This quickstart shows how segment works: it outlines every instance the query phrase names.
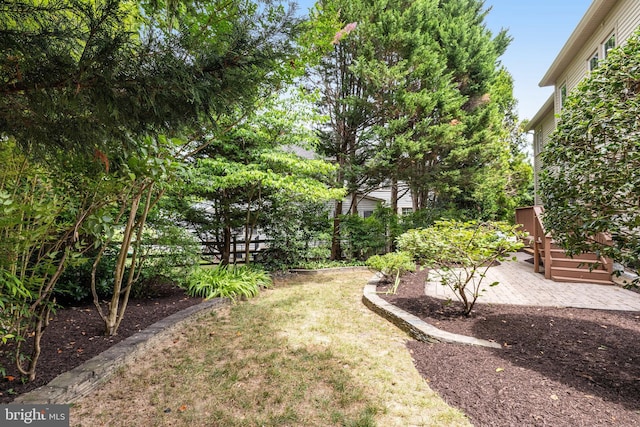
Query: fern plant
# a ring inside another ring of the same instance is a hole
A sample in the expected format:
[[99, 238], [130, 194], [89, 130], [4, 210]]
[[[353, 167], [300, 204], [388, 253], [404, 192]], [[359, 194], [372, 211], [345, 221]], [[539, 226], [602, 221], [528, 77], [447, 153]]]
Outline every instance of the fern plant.
[[224, 298], [228, 298], [234, 302], [239, 298], [249, 298], [255, 296], [261, 288], [271, 287], [272, 281], [269, 275], [263, 270], [242, 266], [228, 266], [224, 265], [208, 269], [198, 268], [191, 274], [187, 280], [187, 293], [192, 296], [198, 296], [208, 299], [219, 297]]

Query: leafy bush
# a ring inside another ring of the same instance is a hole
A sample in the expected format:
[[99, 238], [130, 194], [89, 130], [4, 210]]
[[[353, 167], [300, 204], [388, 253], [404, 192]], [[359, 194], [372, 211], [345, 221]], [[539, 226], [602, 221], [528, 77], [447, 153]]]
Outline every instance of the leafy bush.
[[[636, 269], [640, 273], [637, 262], [640, 258], [640, 211], [637, 206], [640, 195], [640, 147], [638, 143], [638, 118], [640, 114], [640, 102], [638, 82], [640, 78], [640, 29], [623, 45], [610, 51], [606, 58], [568, 96], [563, 106], [557, 128], [546, 145], [542, 154], [544, 169], [539, 182], [545, 208], [544, 225], [558, 243], [574, 255], [586, 252], [595, 252]], [[613, 245], [596, 237], [600, 232], [611, 236]]]
[[196, 269], [188, 278], [187, 283], [187, 293], [192, 296], [200, 296], [206, 299], [216, 298], [217, 297], [228, 298], [235, 302], [236, 298], [249, 298], [255, 296], [261, 288], [268, 288], [272, 283], [270, 276], [263, 270], [251, 267], [241, 266], [217, 266], [209, 269], [201, 268]]
[[382, 208], [377, 208], [372, 215], [366, 218], [350, 214], [341, 216], [341, 230], [342, 246], [348, 257], [352, 259], [365, 260], [371, 256], [377, 254], [384, 253], [387, 246], [387, 236], [391, 218], [388, 214], [388, 209]]
[[400, 276], [406, 272], [415, 271], [415, 262], [410, 254], [406, 252], [395, 252], [382, 255], [375, 255], [369, 258], [366, 263], [369, 267], [383, 274], [388, 279], [394, 276], [394, 286], [387, 292], [395, 294], [400, 280]]
[[[461, 222], [453, 220], [439, 220], [431, 228], [411, 230], [398, 237], [398, 249], [411, 253], [415, 259], [432, 268], [439, 270], [442, 285], [449, 286], [464, 305], [464, 314], [470, 313], [481, 291], [480, 286], [488, 268], [497, 261], [505, 261], [509, 252], [514, 252], [523, 247], [517, 227], [503, 222], [491, 222], [479, 223], [475, 221]], [[494, 286], [499, 283], [493, 283], [489, 286]]]
[[183, 286], [190, 274], [199, 263], [201, 255], [201, 245], [192, 234], [183, 227], [155, 220], [144, 234], [143, 251], [139, 267], [140, 273], [132, 288], [132, 296], [139, 297], [150, 295], [153, 291], [150, 286], [160, 280], [172, 282], [179, 286]]
[[331, 241], [330, 226], [326, 205], [322, 203], [305, 202], [289, 200], [285, 203], [279, 204], [269, 211], [262, 213], [263, 221], [263, 232], [270, 237], [269, 248], [261, 252], [258, 261], [267, 269], [272, 271], [283, 270], [293, 267], [299, 267], [307, 261], [328, 258], [330, 254], [330, 249], [327, 242]]
[[[55, 289], [54, 294], [58, 303], [64, 306], [87, 302], [92, 299], [91, 290], [91, 277], [92, 263], [88, 258], [85, 262], [70, 266], [62, 274]], [[96, 288], [100, 298], [110, 298], [113, 285], [113, 272], [115, 268], [116, 258], [113, 256], [104, 256], [99, 263], [96, 272]]]

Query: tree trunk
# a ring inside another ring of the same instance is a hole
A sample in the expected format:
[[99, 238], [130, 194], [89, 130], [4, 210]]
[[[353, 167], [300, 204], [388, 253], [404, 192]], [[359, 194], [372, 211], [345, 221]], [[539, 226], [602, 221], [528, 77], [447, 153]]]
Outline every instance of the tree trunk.
[[343, 201], [339, 200], [341, 201], [336, 201], [335, 207], [335, 211], [333, 221], [333, 228], [331, 250], [331, 260], [342, 260], [342, 252], [340, 240], [340, 217], [342, 210], [343, 205]]
[[223, 245], [221, 253], [221, 262], [220, 260], [221, 265], [230, 265], [231, 249], [231, 243], [232, 237], [231, 228], [229, 224], [225, 224], [223, 232]]
[[352, 215], [358, 215], [358, 194], [355, 192], [354, 191], [351, 195], [351, 202], [350, 211]]
[[395, 178], [392, 178], [390, 199], [390, 206], [391, 210], [394, 215], [398, 215], [398, 185], [397, 178], [393, 177]]

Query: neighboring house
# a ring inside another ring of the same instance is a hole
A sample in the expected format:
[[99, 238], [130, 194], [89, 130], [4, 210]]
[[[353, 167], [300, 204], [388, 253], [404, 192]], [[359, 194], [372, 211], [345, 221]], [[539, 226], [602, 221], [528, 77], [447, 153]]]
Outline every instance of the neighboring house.
[[[364, 195], [359, 193], [356, 198], [357, 206], [357, 211], [359, 216], [365, 218], [369, 217], [378, 206], [390, 207], [392, 205], [391, 200], [392, 191], [390, 187], [383, 186]], [[398, 189], [399, 198], [397, 201], [397, 215], [406, 215], [413, 212], [413, 204], [410, 192], [403, 183], [399, 183], [399, 191]], [[342, 210], [341, 214], [349, 214], [352, 204], [352, 199], [351, 195], [347, 195], [343, 201]], [[331, 215], [333, 218], [334, 210], [331, 210]]]
[[[364, 218], [368, 218], [379, 205], [387, 207], [392, 206], [391, 195], [392, 197], [392, 190], [390, 186], [382, 186], [377, 189], [364, 194], [358, 194], [356, 199], [358, 215]], [[398, 185], [397, 215], [406, 215], [413, 212], [413, 203], [410, 191], [405, 183], [400, 182]], [[296, 146], [289, 146], [284, 149], [304, 158], [311, 159], [317, 158], [319, 156], [313, 151]], [[347, 195], [343, 201], [341, 214], [347, 214], [351, 211], [352, 199], [351, 195]], [[333, 217], [335, 212], [335, 206], [333, 202], [330, 211], [330, 216]]]
[[556, 125], [557, 117], [568, 94], [597, 66], [599, 61], [605, 58], [609, 50], [624, 43], [640, 25], [640, 0], [594, 0], [581, 20], [540, 82], [541, 87], [554, 86], [553, 94], [528, 124], [527, 131], [533, 131], [534, 157], [535, 205], [541, 204], [538, 188], [538, 176], [541, 168], [540, 155]]
[[[558, 118], [567, 95], [604, 59], [612, 48], [624, 44], [640, 25], [640, 0], [594, 0], [581, 20], [540, 82], [541, 87], [554, 86], [554, 92], [528, 124], [526, 131], [533, 131], [535, 195], [535, 205], [541, 205], [539, 189], [539, 174], [542, 167], [540, 155], [556, 127]], [[601, 258], [594, 254], [583, 254], [575, 259], [567, 259], [563, 250], [554, 245], [552, 237], [545, 233], [541, 218], [544, 210], [541, 206], [517, 209], [516, 219], [532, 237], [535, 270], [539, 271], [539, 265], [544, 264], [545, 277], [558, 281], [579, 281], [597, 283], [611, 283], [612, 261]], [[593, 271], [589, 270], [589, 263], [598, 262]]]

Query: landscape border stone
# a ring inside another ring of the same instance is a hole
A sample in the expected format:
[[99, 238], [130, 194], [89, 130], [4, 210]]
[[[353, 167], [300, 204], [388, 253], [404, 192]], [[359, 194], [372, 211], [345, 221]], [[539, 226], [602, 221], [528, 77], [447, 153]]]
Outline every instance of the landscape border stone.
[[404, 311], [382, 299], [377, 293], [377, 286], [382, 279], [382, 276], [378, 274], [365, 285], [362, 298], [364, 305], [374, 312], [392, 323], [418, 341], [435, 343], [441, 342], [480, 346], [499, 349], [503, 347], [495, 342], [443, 331], [425, 322], [419, 318], [411, 314]]
[[41, 404], [70, 404], [87, 395], [109, 379], [123, 366], [138, 359], [143, 352], [176, 331], [182, 325], [197, 315], [205, 314], [221, 308], [229, 304], [229, 299], [215, 298], [190, 307], [158, 321], [145, 329], [127, 338], [75, 368], [59, 375], [46, 385], [19, 396], [12, 403]]

